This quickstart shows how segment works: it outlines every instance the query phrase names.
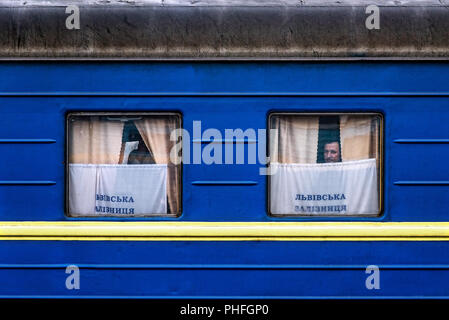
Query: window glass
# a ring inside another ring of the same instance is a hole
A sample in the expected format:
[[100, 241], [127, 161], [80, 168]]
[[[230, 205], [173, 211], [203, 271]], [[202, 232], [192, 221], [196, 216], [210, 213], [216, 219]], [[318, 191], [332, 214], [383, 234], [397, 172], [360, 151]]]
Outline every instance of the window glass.
[[290, 216], [294, 215], [307, 216], [343, 216], [378, 215], [380, 211], [380, 140], [381, 116], [376, 114], [321, 114], [317, 115], [285, 114], [272, 114], [269, 121], [270, 127], [270, 174], [269, 178], [270, 190], [270, 211], [271, 215]]
[[68, 212], [69, 216], [129, 216], [174, 215], [180, 213], [180, 165], [176, 165], [170, 158], [170, 153], [175, 146], [175, 142], [170, 140], [170, 135], [172, 131], [180, 128], [180, 115], [174, 114], [70, 114], [68, 118]]

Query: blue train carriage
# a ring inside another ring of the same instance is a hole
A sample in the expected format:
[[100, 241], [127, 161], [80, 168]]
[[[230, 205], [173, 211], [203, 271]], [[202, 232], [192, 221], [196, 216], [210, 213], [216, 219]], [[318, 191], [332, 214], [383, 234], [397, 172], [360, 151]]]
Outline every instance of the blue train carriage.
[[446, 0], [406, 1], [325, 0], [233, 1], [71, 1], [0, 1], [0, 14], [0, 280], [0, 296], [4, 298], [412, 298], [449, 298], [449, 173], [446, 161], [449, 155], [449, 12]]

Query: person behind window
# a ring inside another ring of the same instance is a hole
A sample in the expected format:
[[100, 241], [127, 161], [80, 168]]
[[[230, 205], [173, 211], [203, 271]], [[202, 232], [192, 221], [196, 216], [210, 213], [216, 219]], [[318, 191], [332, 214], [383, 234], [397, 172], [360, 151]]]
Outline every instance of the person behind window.
[[331, 141], [326, 143], [325, 142], [323, 156], [325, 164], [326, 163], [341, 162], [340, 148], [339, 143], [338, 141]]
[[137, 148], [130, 152], [128, 157], [127, 164], [155, 164], [154, 158], [151, 153], [146, 146], [139, 132], [132, 121], [127, 124], [126, 133], [124, 130], [124, 142], [137, 142]]
[[127, 164], [154, 164], [155, 162], [151, 154], [146, 147], [142, 139], [137, 140], [139, 141], [137, 149], [131, 152], [129, 155]]

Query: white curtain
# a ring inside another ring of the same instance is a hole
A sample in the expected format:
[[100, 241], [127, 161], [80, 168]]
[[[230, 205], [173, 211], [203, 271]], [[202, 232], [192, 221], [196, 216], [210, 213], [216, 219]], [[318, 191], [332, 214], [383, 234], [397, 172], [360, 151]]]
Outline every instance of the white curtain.
[[318, 136], [319, 128], [319, 118], [315, 116], [313, 117], [304, 117], [290, 116], [276, 116], [272, 118], [271, 129], [277, 129], [276, 135], [270, 135], [270, 157], [271, 162], [290, 163], [316, 163], [317, 159]]
[[342, 161], [358, 160], [372, 158], [378, 158], [378, 146], [379, 122], [377, 117], [369, 116], [345, 115], [340, 116], [340, 129], [341, 151]]
[[119, 162], [122, 144], [123, 122], [119, 121], [102, 121], [97, 117], [89, 117], [89, 119], [75, 119], [70, 123], [69, 146], [69, 163], [100, 164], [118, 164]]
[[105, 165], [83, 164], [69, 164], [69, 195], [69, 210], [71, 215], [96, 216], [114, 215], [115, 216], [141, 216], [151, 214], [167, 214], [166, 197], [167, 166], [151, 164], [149, 165]]
[[272, 214], [297, 215], [374, 215], [378, 213], [378, 197], [377, 180], [376, 159], [367, 159], [365, 160], [319, 164], [286, 164], [272, 163], [276, 173], [271, 176], [271, 192], [270, 205]]
[[174, 145], [174, 142], [170, 141], [170, 133], [177, 128], [177, 119], [174, 117], [164, 117], [158, 118], [154, 118], [135, 121], [135, 124], [147, 147], [152, 153], [157, 164], [168, 164], [167, 181], [167, 189], [168, 201], [172, 214], [180, 211], [179, 193], [178, 193], [180, 181], [179, 182], [178, 166], [170, 163], [170, 153], [171, 149]]

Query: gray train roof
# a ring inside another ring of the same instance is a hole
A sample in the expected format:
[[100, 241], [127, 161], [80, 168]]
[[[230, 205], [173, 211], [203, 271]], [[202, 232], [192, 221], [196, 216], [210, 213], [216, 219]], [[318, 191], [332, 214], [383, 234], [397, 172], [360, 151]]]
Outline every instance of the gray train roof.
[[[352, 0], [246, 0], [122, 0], [74, 1], [0, 0], [0, 58], [7, 59], [47, 58], [96, 59], [294, 59], [449, 59], [449, 0], [398, 0], [388, 1]], [[364, 23], [370, 15], [365, 9], [372, 4], [379, 6], [380, 29], [368, 29]], [[65, 11], [68, 5], [78, 6], [80, 15], [80, 29], [66, 29], [66, 19], [71, 15]]]

